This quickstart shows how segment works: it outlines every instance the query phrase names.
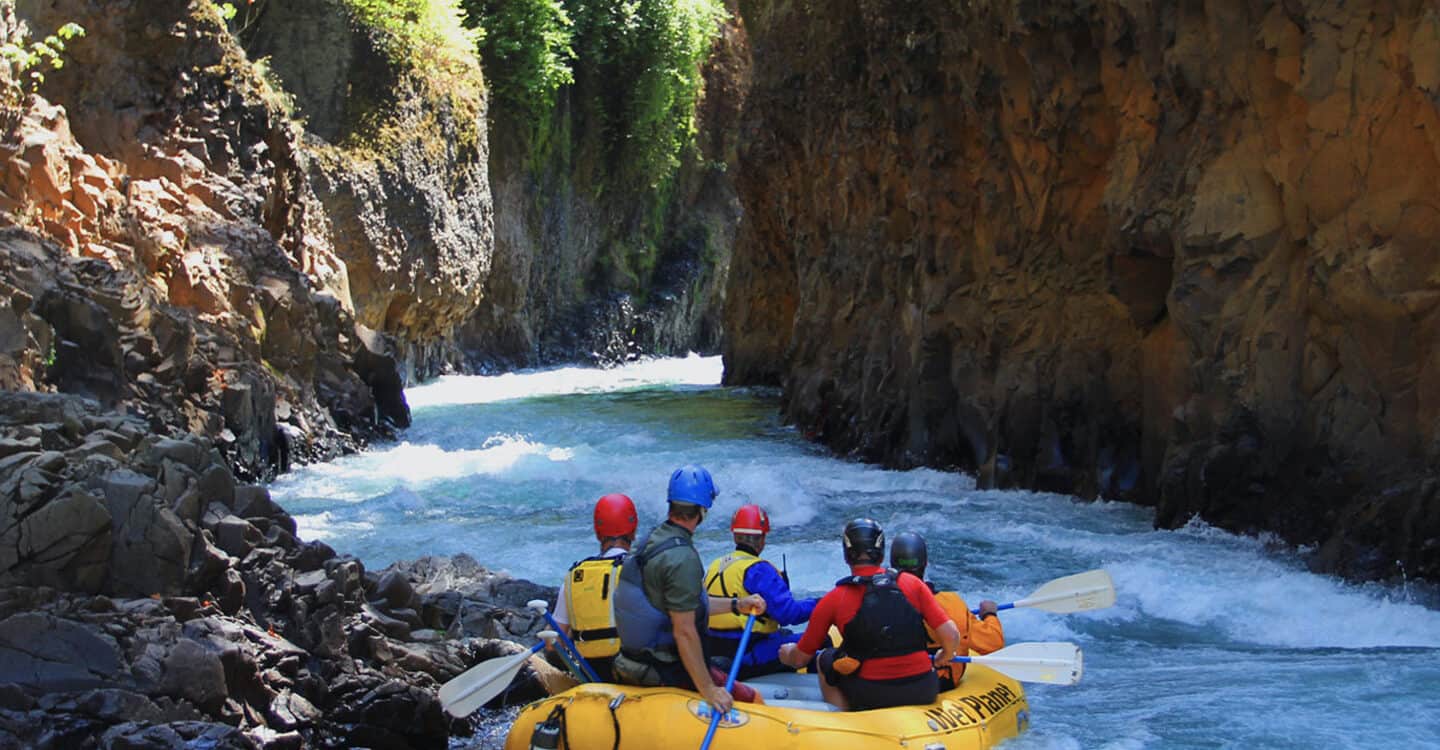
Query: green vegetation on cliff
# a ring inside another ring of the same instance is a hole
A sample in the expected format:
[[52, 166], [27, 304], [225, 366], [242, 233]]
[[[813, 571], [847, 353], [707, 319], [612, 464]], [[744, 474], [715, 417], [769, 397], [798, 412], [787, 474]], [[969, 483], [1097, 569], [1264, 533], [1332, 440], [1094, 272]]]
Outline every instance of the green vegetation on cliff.
[[[344, 86], [343, 91], [318, 92], [322, 98], [331, 97], [343, 102], [337, 112], [320, 112], [315, 106], [314, 89], [299, 96], [310, 105], [300, 112], [332, 142], [352, 153], [384, 159], [416, 140], [428, 152], [441, 153], [453, 147], [472, 148], [479, 142], [484, 89], [476, 47], [481, 34], [468, 24], [457, 0], [326, 0], [311, 7], [288, 6], [276, 0], [217, 4], [231, 31], [254, 55], [261, 72], [270, 70], [269, 57], [289, 62], [281, 72], [285, 89], [292, 92], [301, 78], [296, 67], [304, 68], [308, 77]], [[373, 53], [352, 58], [350, 42], [341, 41], [328, 57], [321, 48], [336, 41], [337, 36], [325, 37], [325, 16], [341, 18]], [[277, 43], [276, 27], [297, 22], [310, 28]], [[416, 101], [425, 103], [418, 110], [396, 105]], [[314, 117], [339, 119], [315, 123]], [[264, 52], [253, 52], [258, 40]], [[328, 65], [342, 70], [321, 70]]]
[[464, 0], [465, 12], [485, 30], [480, 49], [500, 111], [532, 135], [532, 145], [542, 150], [570, 125], [553, 117], [557, 91], [573, 83], [572, 106], [581, 129], [572, 135], [591, 141], [599, 161], [591, 182], [597, 190], [609, 186], [656, 188], [663, 186], [680, 163], [681, 153], [693, 141], [695, 107], [702, 88], [700, 67], [716, 37], [726, 12], [718, 0]]

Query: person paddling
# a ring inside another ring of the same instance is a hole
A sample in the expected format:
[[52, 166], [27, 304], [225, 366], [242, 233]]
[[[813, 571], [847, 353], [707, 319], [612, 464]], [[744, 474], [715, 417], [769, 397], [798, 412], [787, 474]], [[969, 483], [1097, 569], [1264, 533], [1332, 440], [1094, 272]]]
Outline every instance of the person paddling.
[[612, 602], [612, 595], [618, 582], [619, 569], [633, 543], [638, 524], [636, 509], [631, 498], [623, 494], [615, 493], [603, 496], [596, 502], [593, 513], [593, 529], [600, 546], [599, 554], [574, 563], [567, 572], [556, 601], [554, 619], [562, 632], [573, 639], [576, 648], [603, 682], [613, 682], [611, 664], [619, 649], [619, 638], [615, 626]]
[[798, 667], [808, 662], [827, 637], [830, 626], [835, 624], [845, 641], [839, 649], [827, 649], [817, 656], [821, 689], [826, 701], [844, 710], [865, 710], [895, 706], [933, 704], [938, 694], [938, 682], [927, 647], [927, 626], [934, 630], [941, 643], [933, 663], [947, 663], [960, 649], [960, 633], [923, 581], [910, 573], [888, 571], [883, 567], [885, 546], [883, 528], [873, 519], [861, 518], [848, 523], [842, 535], [845, 560], [851, 566], [851, 575], [838, 581], [835, 588], [820, 600], [799, 643], [782, 646], [779, 659], [790, 667]]
[[[956, 591], [935, 592], [935, 599], [959, 628], [961, 639], [960, 655], [967, 655], [971, 652], [982, 655], [992, 653], [1004, 647], [1005, 643], [1003, 628], [997, 613], [997, 603], [989, 599], [980, 603], [978, 616], [973, 613]], [[891, 546], [890, 565], [895, 570], [912, 574], [925, 581], [932, 592], [936, 591], [935, 585], [924, 578], [928, 562], [928, 550], [924, 537], [917, 532], [902, 532], [896, 536]], [[963, 676], [965, 665], [957, 663], [937, 663], [936, 668], [941, 691], [953, 689]], [[927, 627], [929, 638], [928, 648], [933, 651], [939, 648], [935, 632]]]
[[[799, 642], [800, 635], [780, 627], [802, 623], [808, 620], [817, 602], [814, 598], [794, 599], [787, 581], [771, 562], [761, 558], [770, 528], [770, 519], [762, 507], [755, 504], [746, 504], [737, 510], [730, 521], [735, 550], [712, 561], [706, 573], [706, 587], [710, 596], [743, 598], [752, 593], [761, 595], [767, 605], [766, 615], [757, 619], [739, 672], [740, 680], [787, 670], [786, 666], [780, 663], [778, 653], [782, 644]], [[709, 617], [712, 660], [722, 659], [726, 662], [734, 655], [747, 617], [722, 611]]]
[[[710, 473], [702, 467], [687, 464], [673, 472], [667, 489], [668, 519], [643, 538], [624, 562], [615, 594], [615, 613], [621, 648], [612, 665], [618, 681], [641, 686], [669, 685], [699, 691], [709, 704], [726, 713], [733, 705], [732, 695], [723, 687], [727, 676], [707, 666], [702, 636], [710, 615], [721, 612], [764, 614], [767, 604], [761, 596], [752, 594], [743, 599], [706, 596], [704, 586], [704, 569], [691, 539], [718, 493]], [[736, 696], [753, 700], [754, 692], [736, 683]]]

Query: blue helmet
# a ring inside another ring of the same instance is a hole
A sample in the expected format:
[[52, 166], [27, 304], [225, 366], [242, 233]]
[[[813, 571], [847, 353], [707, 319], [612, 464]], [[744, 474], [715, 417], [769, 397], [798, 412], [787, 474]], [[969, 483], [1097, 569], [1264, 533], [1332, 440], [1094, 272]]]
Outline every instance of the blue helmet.
[[675, 470], [670, 478], [667, 495], [667, 501], [687, 503], [710, 509], [718, 492], [710, 474], [705, 468], [692, 464], [688, 464]]

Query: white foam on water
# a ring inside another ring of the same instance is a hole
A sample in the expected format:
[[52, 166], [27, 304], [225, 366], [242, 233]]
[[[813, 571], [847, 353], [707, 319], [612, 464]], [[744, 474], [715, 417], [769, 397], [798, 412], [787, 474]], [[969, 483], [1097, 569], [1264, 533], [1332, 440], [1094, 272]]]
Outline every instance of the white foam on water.
[[521, 371], [492, 376], [443, 376], [430, 383], [405, 389], [405, 396], [412, 409], [422, 409], [436, 406], [489, 403], [534, 397], [606, 392], [656, 386], [714, 386], [720, 383], [723, 372], [723, 364], [720, 356], [703, 357], [693, 353], [684, 358], [656, 358], [644, 359], [613, 368], [565, 367], [550, 369]]
[[305, 540], [325, 540], [340, 537], [349, 538], [374, 530], [374, 524], [368, 521], [339, 521], [330, 511], [313, 514], [302, 514], [293, 516], [296, 522], [298, 537]]
[[519, 435], [499, 435], [488, 438], [480, 449], [450, 451], [433, 444], [417, 445], [405, 442], [327, 463], [305, 467], [282, 477], [272, 485], [272, 491], [281, 496], [336, 499], [358, 502], [399, 486], [418, 487], [437, 481], [473, 476], [518, 475], [527, 474], [537, 477], [553, 476], [556, 465], [569, 463], [575, 456], [575, 449], [535, 442]]

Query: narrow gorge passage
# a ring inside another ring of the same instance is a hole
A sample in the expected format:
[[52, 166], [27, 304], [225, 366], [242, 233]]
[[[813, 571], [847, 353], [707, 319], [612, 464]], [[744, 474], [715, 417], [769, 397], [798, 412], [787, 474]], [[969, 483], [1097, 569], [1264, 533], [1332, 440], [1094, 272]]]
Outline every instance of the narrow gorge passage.
[[[746, 501], [765, 504], [776, 527], [766, 554], [786, 561], [797, 591], [821, 593], [843, 572], [837, 535], [846, 518], [869, 513], [891, 530], [918, 529], [930, 538], [933, 578], [971, 598], [1017, 599], [1045, 580], [1094, 567], [1109, 569], [1120, 592], [1116, 608], [1066, 617], [1021, 609], [1003, 614], [1010, 642], [1072, 640], [1086, 649], [1086, 678], [1076, 688], [1030, 686], [1033, 727], [1009, 748], [1346, 747], [1419, 748], [1440, 742], [1433, 719], [1440, 707], [1440, 617], [1420, 589], [1348, 584], [1309, 573], [1296, 555], [1196, 523], [1176, 531], [1154, 530], [1149, 508], [1042, 493], [976, 490], [970, 477], [926, 469], [890, 471], [831, 457], [777, 421], [776, 394], [762, 390], [719, 387], [721, 361], [693, 356], [682, 360], [654, 360], [607, 371], [571, 368], [482, 377], [450, 377], [407, 391], [416, 419], [399, 443], [285, 475], [271, 487], [276, 499], [296, 516], [303, 538], [319, 538], [375, 568], [423, 555], [468, 553], [485, 565], [540, 583], [555, 584], [571, 561], [590, 553], [589, 511], [595, 497], [616, 490], [636, 498], [644, 528], [661, 518], [665, 477], [675, 465], [696, 460], [713, 470], [722, 494], [696, 539], [707, 560], [729, 546], [722, 519]], [[456, 747], [499, 747], [511, 714], [488, 715], [477, 738], [453, 741]]]

